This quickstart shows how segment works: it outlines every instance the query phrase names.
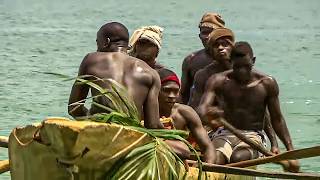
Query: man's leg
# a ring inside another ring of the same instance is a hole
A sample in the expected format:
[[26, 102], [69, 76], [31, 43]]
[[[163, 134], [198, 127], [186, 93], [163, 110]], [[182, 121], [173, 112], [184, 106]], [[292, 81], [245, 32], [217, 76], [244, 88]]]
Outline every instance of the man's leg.
[[219, 165], [227, 164], [229, 161], [230, 155], [231, 157], [232, 150], [231, 146], [225, 138], [214, 138], [212, 141], [213, 144], [216, 149], [216, 164], [221, 164]]
[[248, 160], [258, 158], [258, 153], [257, 151], [252, 149], [248, 147], [240, 147], [236, 149], [235, 149], [232, 154], [230, 158], [230, 163], [232, 163]]

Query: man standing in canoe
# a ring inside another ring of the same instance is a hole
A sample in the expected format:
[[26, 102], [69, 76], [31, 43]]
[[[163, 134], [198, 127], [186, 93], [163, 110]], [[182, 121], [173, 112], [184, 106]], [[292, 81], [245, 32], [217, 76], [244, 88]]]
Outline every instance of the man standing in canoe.
[[[211, 121], [217, 117], [223, 118], [249, 138], [258, 143], [262, 143], [262, 139], [259, 133], [263, 130], [266, 108], [268, 108], [272, 125], [276, 133], [285, 146], [287, 150], [293, 150], [293, 146], [291, 138], [284, 119], [281, 112], [279, 102], [279, 88], [275, 79], [271, 77], [252, 69], [255, 62], [255, 58], [251, 46], [246, 42], [238, 42], [234, 47], [231, 53], [231, 60], [233, 64], [233, 69], [211, 76], [207, 84], [206, 89], [199, 106], [198, 111], [203, 120]], [[217, 149], [217, 163], [222, 164], [257, 158], [259, 153], [248, 145], [241, 141], [226, 129], [220, 128], [213, 139], [214, 144]], [[289, 160], [289, 170], [293, 172], [299, 171], [299, 165], [297, 160]], [[218, 104], [213, 103], [218, 100]]]
[[[180, 82], [178, 78], [174, 72], [165, 68], [158, 70], [161, 81], [161, 89], [159, 95], [159, 109], [160, 117], [162, 117], [169, 122], [163, 123], [173, 129], [184, 130], [190, 131], [190, 135], [189, 140], [196, 142], [199, 146], [204, 158], [203, 160], [208, 163], [215, 163], [215, 151], [214, 147], [209, 138], [206, 131], [203, 127], [200, 118], [196, 112], [191, 107], [177, 102], [179, 96]], [[180, 154], [184, 154], [181, 152], [188, 152], [188, 147], [184, 147], [186, 146], [180, 142], [174, 141], [165, 141], [174, 148], [177, 153], [180, 148]]]
[[142, 60], [147, 63], [150, 67], [156, 70], [164, 67], [163, 65], [159, 64], [156, 60], [157, 57], [161, 48], [162, 42], [162, 38], [163, 28], [158, 26], [144, 26], [134, 31], [129, 41], [129, 44], [131, 48], [128, 53], [132, 56]]
[[[88, 75], [92, 76], [86, 79], [93, 81], [102, 88], [110, 88], [109, 83], [105, 80], [111, 79], [116, 81], [125, 87], [133, 101], [134, 101], [140, 115], [145, 120], [145, 127], [150, 128], [163, 128], [163, 127], [159, 120], [159, 113], [158, 96], [160, 88], [160, 81], [158, 73], [142, 61], [126, 54], [128, 46], [129, 35], [126, 27], [120, 23], [116, 22], [111, 22], [102, 26], [97, 33], [97, 52], [90, 53], [85, 56], [80, 66], [78, 76]], [[83, 105], [90, 89], [93, 97], [101, 94], [99, 91], [86, 84], [79, 84], [76, 81], [72, 88], [69, 100], [68, 113], [75, 118], [83, 116], [92, 115], [97, 113], [106, 112], [106, 110], [97, 106], [97, 105], [92, 104], [90, 110], [89, 110]], [[94, 102], [105, 106], [110, 106], [110, 102], [103, 96], [100, 96], [93, 99]]]
[[183, 104], [188, 104], [190, 96], [191, 90], [192, 84], [193, 86], [194, 77], [197, 71], [203, 68], [209, 64], [213, 62], [212, 54], [210, 52], [207, 46], [207, 42], [209, 34], [213, 31], [218, 28], [224, 27], [225, 23], [224, 21], [219, 14], [210, 12], [204, 14], [199, 24], [200, 34], [199, 32], [199, 37], [202, 42], [204, 49], [194, 52], [186, 57], [183, 62], [182, 67], [182, 71], [180, 97]]

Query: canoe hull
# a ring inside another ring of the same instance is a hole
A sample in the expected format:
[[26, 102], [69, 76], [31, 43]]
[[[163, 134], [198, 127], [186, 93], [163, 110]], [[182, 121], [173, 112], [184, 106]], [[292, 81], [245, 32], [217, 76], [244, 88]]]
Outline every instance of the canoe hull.
[[[51, 180], [65, 179], [90, 180], [100, 180], [104, 179], [105, 174], [110, 170], [116, 161], [123, 157], [136, 147], [141, 146], [154, 140], [146, 134], [118, 125], [83, 121], [79, 122], [61, 118], [50, 118], [41, 123], [14, 129], [10, 135], [9, 140], [9, 149], [10, 171], [12, 180], [39, 180], [48, 179], [48, 174]], [[240, 180], [252, 180], [255, 178], [236, 175], [230, 175], [207, 172], [203, 174], [203, 180], [207, 174], [207, 179], [213, 180], [217, 179]], [[185, 177], [185, 170], [181, 171], [179, 179], [197, 179], [198, 175], [198, 169], [191, 167]], [[37, 137], [35, 142], [33, 137]]]

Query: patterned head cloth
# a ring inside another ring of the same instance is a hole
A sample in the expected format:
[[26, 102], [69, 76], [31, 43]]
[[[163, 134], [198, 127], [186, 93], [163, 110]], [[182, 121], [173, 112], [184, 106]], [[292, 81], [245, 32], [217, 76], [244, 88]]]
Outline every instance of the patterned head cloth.
[[129, 45], [131, 48], [129, 53], [131, 53], [135, 51], [135, 46], [139, 39], [144, 39], [148, 40], [156, 45], [159, 49], [160, 51], [162, 42], [162, 36], [163, 28], [158, 26], [144, 26], [146, 27], [142, 27], [134, 31], [129, 41]]
[[221, 28], [225, 27], [225, 23], [221, 16], [219, 14], [215, 13], [207, 12], [209, 13], [205, 13], [202, 18], [199, 24], [199, 28], [203, 27], [207, 27], [215, 29], [217, 28]]

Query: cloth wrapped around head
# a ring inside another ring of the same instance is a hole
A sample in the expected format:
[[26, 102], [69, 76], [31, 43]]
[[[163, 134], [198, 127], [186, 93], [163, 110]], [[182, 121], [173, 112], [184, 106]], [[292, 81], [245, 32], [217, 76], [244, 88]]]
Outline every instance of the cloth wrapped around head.
[[164, 68], [157, 70], [160, 77], [161, 83], [161, 85], [169, 81], [171, 81], [176, 82], [179, 86], [180, 88], [181, 84], [180, 86], [180, 81], [177, 75], [172, 71], [168, 69]]
[[163, 28], [158, 26], [144, 26], [134, 31], [129, 41], [129, 47], [131, 47], [131, 50], [130, 48], [129, 53], [131, 53], [135, 51], [135, 46], [139, 39], [144, 39], [148, 40], [153, 43], [157, 46], [160, 51], [162, 43]]
[[221, 28], [225, 27], [225, 23], [221, 16], [220, 15], [216, 13], [208, 12], [209, 13], [205, 13], [202, 18], [199, 24], [199, 28], [203, 27], [207, 27], [215, 29], [220, 28]]
[[226, 28], [218, 28], [216, 29], [209, 34], [209, 37], [207, 42], [208, 46], [210, 46], [214, 45], [217, 40], [222, 37], [227, 37], [227, 41], [232, 45], [234, 45], [235, 39], [234, 33], [230, 29]]

